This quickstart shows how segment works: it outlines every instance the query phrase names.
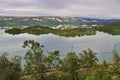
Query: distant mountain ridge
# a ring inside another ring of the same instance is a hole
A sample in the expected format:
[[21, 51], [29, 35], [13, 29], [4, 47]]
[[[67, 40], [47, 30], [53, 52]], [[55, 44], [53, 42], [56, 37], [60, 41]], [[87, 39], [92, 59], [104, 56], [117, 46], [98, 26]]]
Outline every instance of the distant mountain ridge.
[[25, 27], [35, 25], [42, 25], [50, 27], [58, 28], [65, 27], [88, 27], [97, 26], [101, 26], [108, 23], [115, 22], [120, 22], [120, 19], [99, 19], [89, 18], [73, 17], [69, 17], [53, 16], [49, 16], [33, 17], [12, 17], [4, 16], [0, 16], [0, 28], [15, 27]]

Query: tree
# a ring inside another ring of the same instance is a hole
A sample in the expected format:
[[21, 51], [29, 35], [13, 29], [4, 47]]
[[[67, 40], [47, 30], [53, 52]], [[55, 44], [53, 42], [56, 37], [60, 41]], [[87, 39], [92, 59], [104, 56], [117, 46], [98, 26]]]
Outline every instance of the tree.
[[120, 60], [120, 58], [118, 54], [118, 52], [114, 47], [113, 52], [113, 58], [115, 62], [119, 62]]
[[6, 78], [5, 80], [20, 80], [21, 75], [20, 77], [21, 69], [21, 62], [22, 58], [19, 56], [16, 55], [12, 57], [11, 60], [11, 64], [7, 69], [8, 73], [7, 71], [8, 75], [7, 73]]
[[22, 58], [19, 56], [16, 55], [11, 58], [11, 62], [15, 64], [14, 67], [14, 68], [16, 72], [20, 72], [21, 70], [21, 62]]
[[8, 59], [7, 60], [8, 53], [3, 53], [0, 57], [0, 80], [3, 80], [4, 78], [6, 68], [9, 64], [10, 63]]
[[45, 78], [45, 74], [46, 70], [45, 63], [44, 59], [45, 57], [43, 53], [43, 52], [42, 48], [45, 46], [38, 44], [40, 43], [33, 41], [35, 40], [26, 40], [25, 42], [24, 40], [23, 47], [23, 48], [27, 48], [26, 47], [30, 49], [26, 52], [26, 54], [24, 58], [26, 62], [25, 66], [25, 70], [28, 74], [33, 76], [34, 77], [36, 78], [34, 79], [40, 80], [44, 80]]
[[77, 77], [78, 72], [77, 71], [80, 67], [80, 63], [81, 65], [80, 61], [79, 56], [74, 53], [76, 52], [69, 52], [65, 58], [63, 60], [62, 65], [63, 69], [70, 73], [71, 77], [72, 75], [72, 80], [78, 80]]
[[9, 64], [9, 60], [7, 59], [8, 53], [3, 53], [0, 57], [0, 72], [4, 72], [3, 71]]
[[80, 53], [80, 56], [82, 60], [83, 66], [84, 67], [90, 68], [93, 67], [94, 64], [97, 63], [98, 59], [96, 56], [96, 53], [92, 51], [92, 50], [88, 48], [88, 50], [84, 50], [83, 53]]
[[103, 66], [106, 68], [108, 68], [107, 62], [104, 60], [103, 62]]
[[60, 58], [59, 51], [58, 50], [54, 50], [56, 51], [48, 52], [48, 56], [45, 58], [47, 67], [49, 69], [55, 68], [53, 69], [61, 67], [60, 66]]
[[0, 80], [20, 80], [21, 64], [21, 58], [18, 56], [14, 56], [11, 60], [7, 58], [7, 55], [9, 54], [5, 53], [0, 57], [0, 71], [1, 69], [0, 75], [2, 71], [2, 76], [0, 76]]

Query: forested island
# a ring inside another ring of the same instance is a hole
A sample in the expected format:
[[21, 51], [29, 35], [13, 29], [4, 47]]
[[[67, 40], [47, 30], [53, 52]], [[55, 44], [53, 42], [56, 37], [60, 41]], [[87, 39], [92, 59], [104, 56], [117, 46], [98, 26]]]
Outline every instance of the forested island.
[[96, 33], [96, 31], [100, 31], [113, 35], [120, 35], [120, 23], [116, 22], [118, 23], [113, 23], [107, 24], [103, 26], [98, 26], [90, 28], [73, 28], [59, 29], [54, 29], [49, 27], [38, 25], [32, 26], [25, 28], [14, 28], [5, 30], [6, 33], [13, 34], [14, 35], [22, 33], [27, 33], [36, 35], [47, 34], [51, 33], [56, 35], [68, 37], [82, 36], [85, 35], [95, 35]]
[[74, 28], [60, 29], [53, 29], [49, 27], [38, 25], [34, 25], [36, 26], [32, 26], [25, 28], [20, 29], [22, 28], [14, 28], [6, 30], [5, 32], [11, 34], [16, 35], [14, 34], [27, 33], [36, 35], [47, 34], [51, 33], [56, 35], [69, 37], [73, 36], [72, 37], [76, 36], [91, 35], [95, 35], [95, 33], [96, 33], [94, 29], [80, 28]]
[[118, 22], [114, 23], [106, 24], [106, 25], [101, 27], [97, 27], [96, 30], [100, 31], [113, 35], [120, 35], [120, 22]]
[[[25, 42], [24, 40], [22, 47], [28, 49], [24, 56], [24, 58], [21, 57], [16, 55], [10, 58], [7, 53], [0, 55], [0, 80], [119, 80], [120, 78], [120, 57], [116, 49], [113, 49], [113, 56], [114, 60], [113, 63], [109, 63], [109, 64], [105, 61], [102, 63], [98, 63], [99, 60], [98, 59], [95, 52], [90, 49], [85, 50], [84, 49], [82, 53], [79, 53], [79, 54], [73, 51], [68, 52], [66, 56], [61, 58], [60, 53], [58, 50], [47, 52], [49, 54], [45, 55], [45, 51], [43, 51], [44, 45], [42, 45], [39, 43], [33, 40], [26, 40]], [[22, 67], [23, 64], [21, 63], [24, 59], [24, 67]]]

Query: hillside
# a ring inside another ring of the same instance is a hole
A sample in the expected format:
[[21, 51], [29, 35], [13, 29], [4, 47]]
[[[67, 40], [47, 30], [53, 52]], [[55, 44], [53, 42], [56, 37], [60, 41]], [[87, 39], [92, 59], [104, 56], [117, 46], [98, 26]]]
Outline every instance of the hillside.
[[116, 22], [114, 23], [106, 24], [106, 25], [101, 27], [97, 27], [96, 30], [100, 31], [113, 35], [120, 35], [120, 22]]
[[65, 27], [86, 27], [97, 26], [101, 26], [107, 23], [114, 22], [120, 22], [120, 20], [118, 19], [95, 19], [89, 18], [73, 17], [62, 17], [58, 16], [58, 17], [51, 16], [35, 17], [9, 17], [1, 16], [0, 19], [0, 28], [1, 28], [5, 27], [3, 28], [16, 27], [23, 27], [35, 25], [42, 25], [50, 27], [58, 27], [56, 28]]

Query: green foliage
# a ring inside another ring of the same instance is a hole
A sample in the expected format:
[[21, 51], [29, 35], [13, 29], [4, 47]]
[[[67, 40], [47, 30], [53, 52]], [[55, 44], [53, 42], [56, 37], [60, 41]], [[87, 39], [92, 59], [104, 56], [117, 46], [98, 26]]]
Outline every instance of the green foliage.
[[78, 74], [77, 70], [80, 68], [80, 60], [78, 54], [77, 56], [75, 52], [69, 52], [65, 58], [63, 60], [62, 65], [62, 69], [68, 72], [70, 72], [68, 73], [72, 76], [72, 80], [77, 80]]
[[80, 55], [83, 67], [88, 67], [89, 68], [93, 67], [93, 65], [97, 63], [98, 59], [96, 56], [96, 53], [94, 52], [90, 49], [86, 50], [84, 50], [82, 54], [81, 52]]
[[78, 76], [78, 80], [85, 80], [89, 74], [90, 73], [79, 73]]
[[119, 62], [120, 61], [120, 57], [117, 50], [115, 49], [113, 49], [113, 56], [114, 62]]
[[114, 66], [110, 71], [110, 74], [114, 76], [119, 76], [120, 78], [120, 65], [116, 65], [118, 66]]
[[[100, 65], [95, 65], [92, 70], [92, 71], [87, 77], [85, 80], [119, 80], [120, 78], [120, 74], [119, 76], [120, 72], [120, 66], [119, 65], [115, 66], [117, 65], [112, 65], [114, 66], [110, 68], [105, 66], [103, 65], [105, 64], [98, 64]], [[108, 66], [109, 66], [109, 65], [108, 64]]]
[[22, 33], [22, 30], [18, 28], [14, 28], [6, 30], [5, 29], [5, 33], [13, 34], [14, 35]]
[[25, 71], [28, 73], [26, 74], [32, 75], [37, 79], [44, 80], [45, 76], [46, 68], [44, 62], [44, 57], [45, 59], [42, 48], [44, 46], [39, 44], [39, 43], [32, 40], [26, 40], [25, 42], [24, 40], [23, 47], [24, 48], [28, 47], [29, 49], [25, 55], [24, 59], [25, 59], [26, 62], [25, 67]]
[[84, 80], [111, 80], [111, 75], [110, 75], [108, 70], [102, 69], [98, 69], [94, 71]]
[[[48, 52], [48, 55], [45, 56], [43, 49], [44, 46], [37, 42], [33, 40], [25, 40], [23, 44], [23, 48], [27, 48], [28, 50], [24, 56], [25, 62], [24, 70], [22, 70], [21, 66], [21, 62], [22, 58], [19, 56], [14, 56], [10, 59], [8, 59], [7, 55], [9, 54], [5, 53], [1, 56], [0, 57], [0, 80], [119, 80], [120, 78], [120, 68], [119, 61], [116, 61], [119, 63], [116, 65], [114, 65], [115, 63], [109, 65], [105, 60], [102, 65], [97, 63], [98, 59], [96, 56], [96, 53], [91, 50], [92, 49], [85, 50], [81, 53], [79, 55], [74, 52], [68, 52], [66, 56], [63, 58], [61, 58], [58, 50]], [[117, 54], [118, 58], [119, 57], [118, 52], [114, 50], [114, 54], [118, 53]], [[112, 56], [116, 58], [116, 55], [114, 55]]]
[[47, 77], [46, 80], [72, 80], [70, 75], [67, 73], [54, 73], [56, 74], [52, 74]]
[[20, 77], [21, 69], [21, 57], [17, 56], [12, 57], [11, 61], [10, 59], [9, 61], [6, 55], [6, 53], [1, 56], [0, 57], [0, 72], [1, 76], [0, 74], [0, 80], [20, 80], [20, 79], [21, 75]]
[[60, 68], [61, 61], [60, 58], [59, 51], [58, 50], [54, 50], [56, 51], [48, 52], [48, 56], [46, 56], [45, 61], [46, 65], [48, 69], [55, 69]]
[[[4, 73], [5, 73], [4, 76], [4, 80], [20, 80], [20, 74], [17, 70], [10, 67], [7, 67]], [[15, 66], [15, 68], [16, 68], [16, 67]]]
[[26, 33], [33, 34], [37, 35], [46, 34], [52, 33], [60, 36], [64, 36], [68, 37], [71, 36], [69, 37], [73, 36], [71, 37], [77, 36], [90, 35], [94, 35], [96, 33], [94, 29], [90, 28], [90, 29], [79, 28], [75, 28], [61, 29], [54, 29], [44, 26], [38, 25], [34, 25], [36, 26], [32, 26], [25, 28], [22, 29], [18, 28], [9, 29], [5, 31], [7, 33], [15, 35], [14, 34]]
[[116, 22], [118, 23], [114, 23], [106, 24], [106, 25], [101, 27], [97, 27], [96, 30], [100, 31], [113, 35], [120, 35], [120, 22]]
[[107, 62], [104, 60], [103, 62], [103, 66], [106, 68], [108, 68]]

